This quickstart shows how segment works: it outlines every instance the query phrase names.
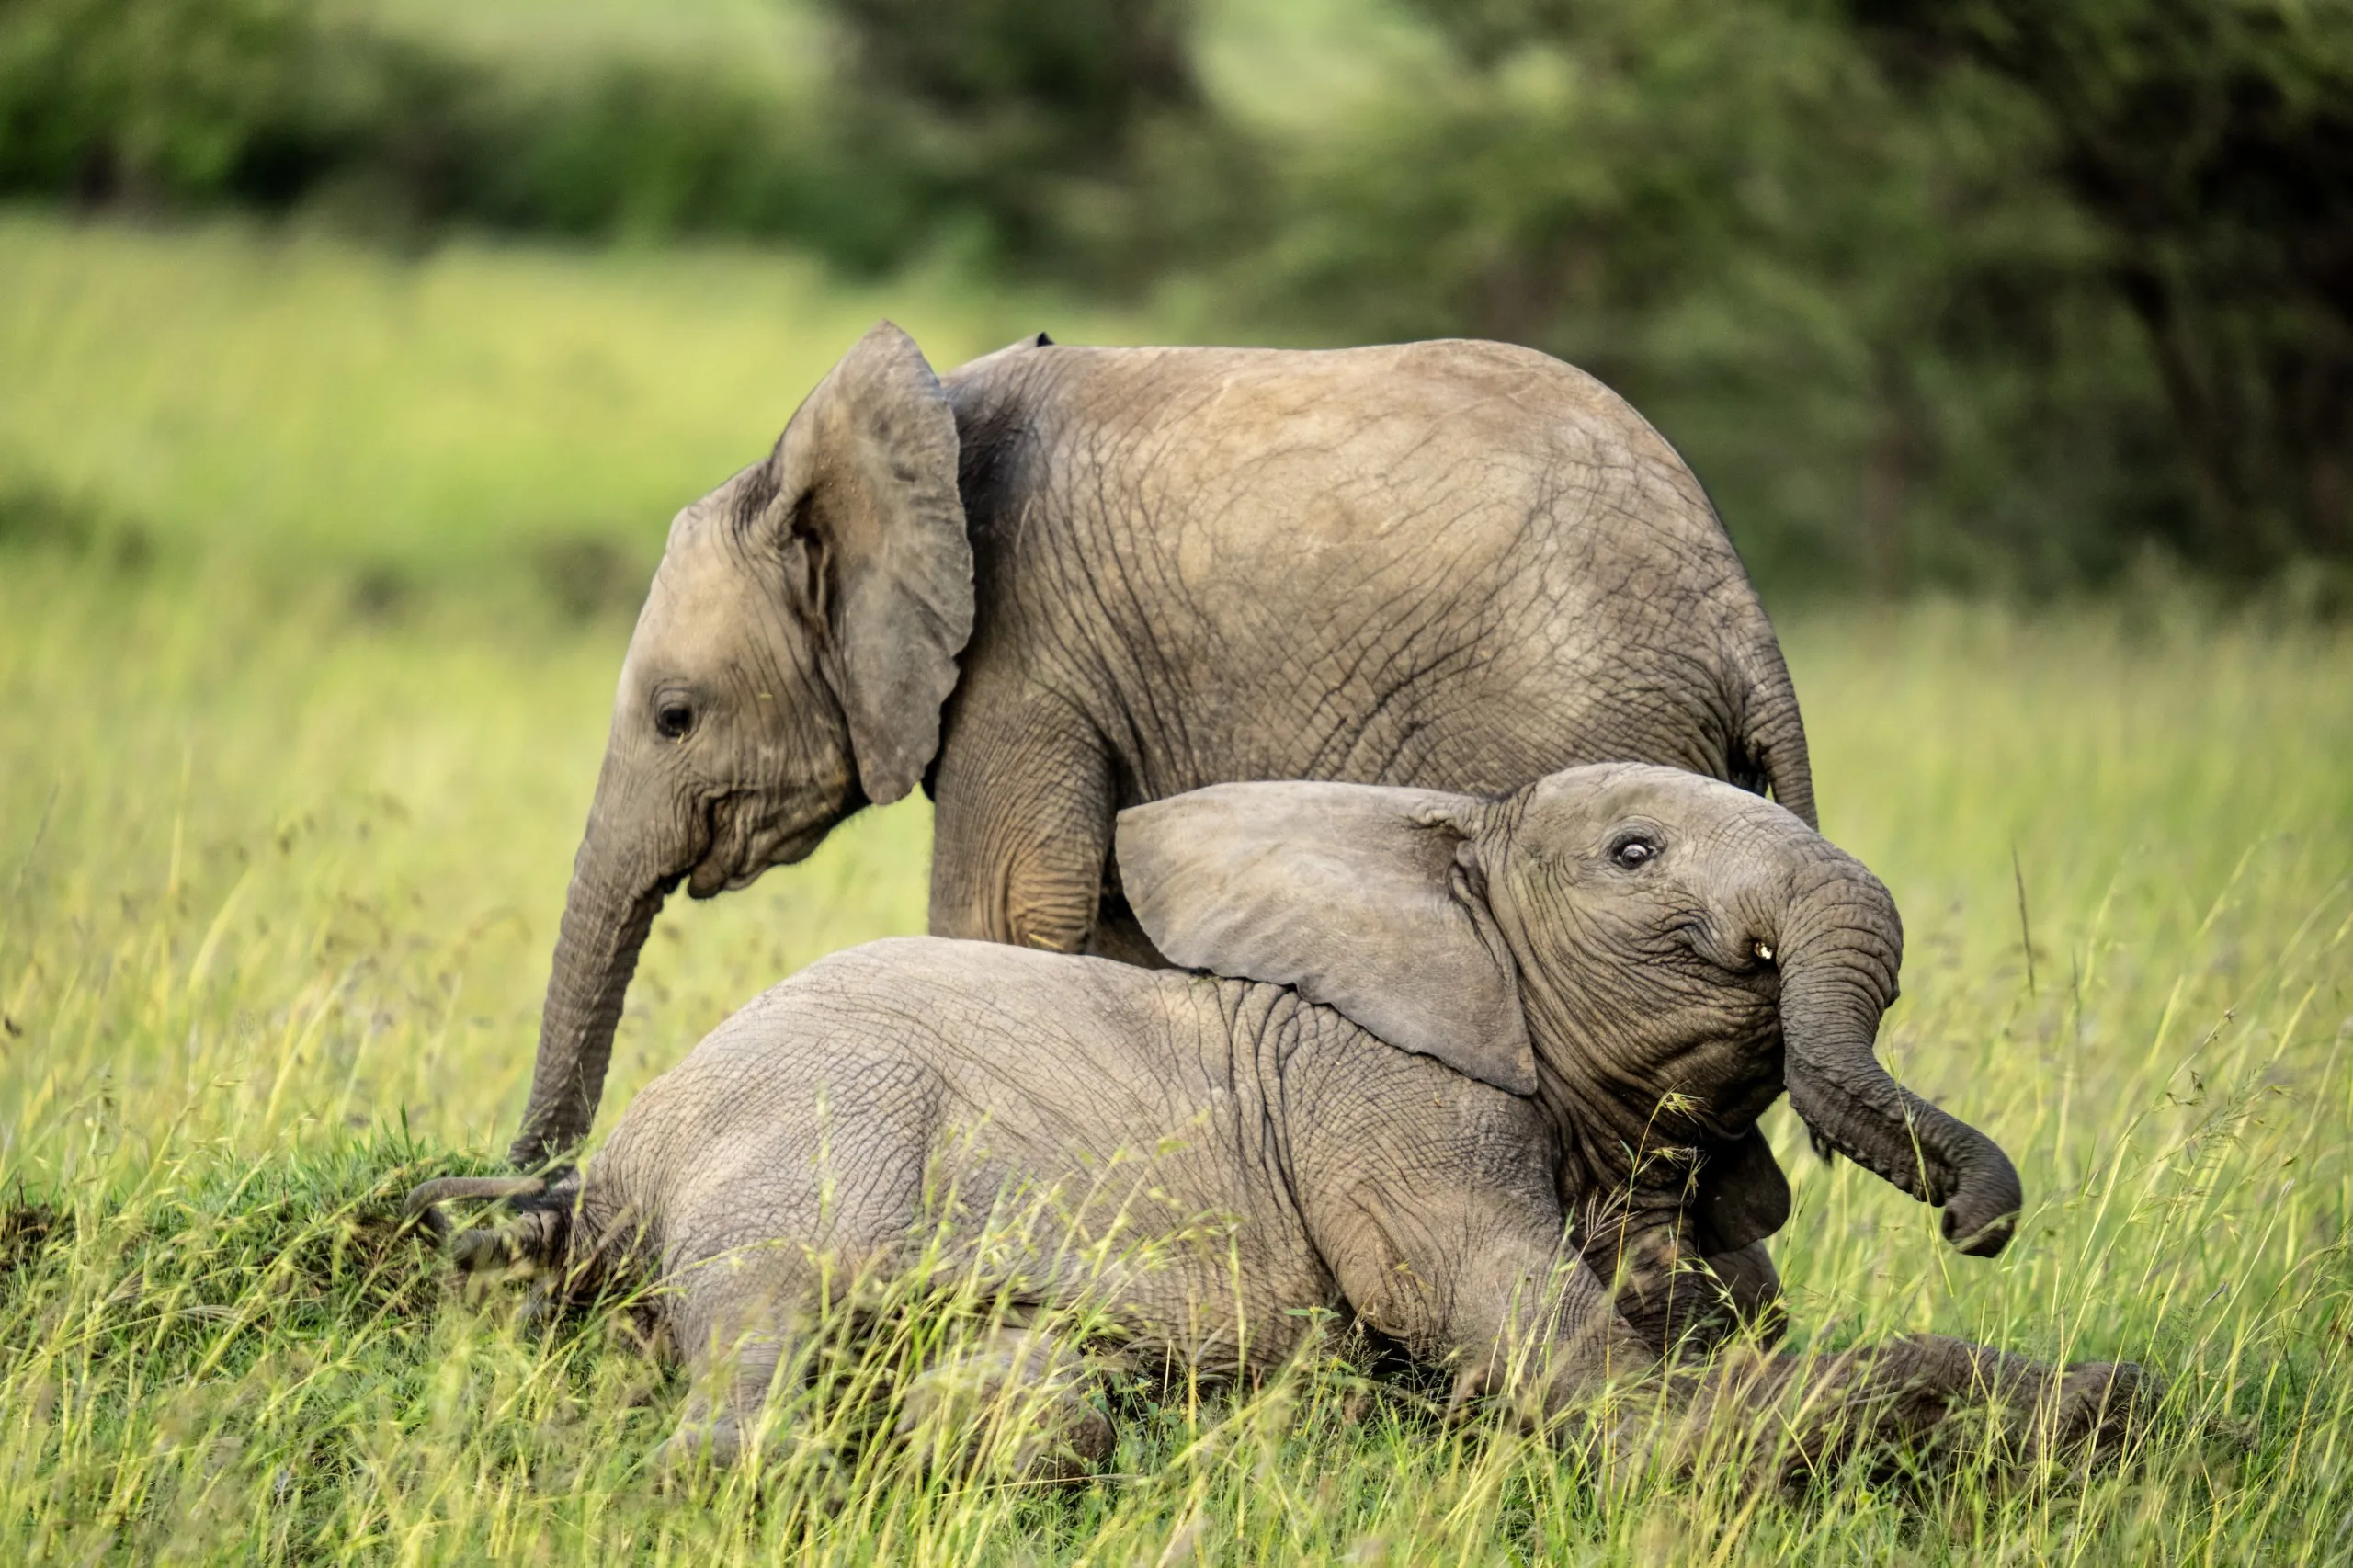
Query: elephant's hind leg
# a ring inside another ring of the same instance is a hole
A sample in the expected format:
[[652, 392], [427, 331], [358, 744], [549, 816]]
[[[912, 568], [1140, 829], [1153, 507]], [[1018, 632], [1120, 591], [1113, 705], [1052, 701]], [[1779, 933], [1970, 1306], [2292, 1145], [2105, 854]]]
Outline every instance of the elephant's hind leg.
[[1103, 1378], [1118, 1365], [1113, 1358], [1088, 1354], [1051, 1327], [1004, 1326], [923, 1371], [904, 1396], [898, 1429], [932, 1465], [951, 1472], [1042, 1482], [1075, 1480], [1110, 1457], [1117, 1435], [1103, 1407]]
[[707, 1348], [688, 1359], [692, 1388], [675, 1430], [663, 1447], [659, 1463], [664, 1473], [674, 1474], [701, 1465], [722, 1471], [739, 1463], [751, 1444], [760, 1412], [792, 1342], [783, 1335], [755, 1330], [744, 1334], [723, 1348]]
[[690, 1389], [677, 1425], [664, 1447], [660, 1461], [665, 1474], [703, 1463], [722, 1470], [738, 1464], [752, 1444], [763, 1407], [780, 1372], [804, 1338], [819, 1291], [813, 1262], [796, 1248], [774, 1247], [709, 1260], [681, 1280], [670, 1324], [674, 1343], [685, 1364]]

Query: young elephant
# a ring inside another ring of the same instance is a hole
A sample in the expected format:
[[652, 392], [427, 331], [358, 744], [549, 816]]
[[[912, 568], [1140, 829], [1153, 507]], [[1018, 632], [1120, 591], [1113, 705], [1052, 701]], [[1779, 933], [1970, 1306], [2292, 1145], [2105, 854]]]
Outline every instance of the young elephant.
[[622, 1001], [656, 912], [676, 887], [710, 898], [805, 856], [848, 813], [922, 787], [936, 801], [930, 931], [1151, 961], [1151, 950], [1106, 876], [1116, 810], [1231, 779], [1338, 779], [1495, 792], [1574, 764], [1620, 758], [1679, 767], [1765, 790], [1811, 821], [1813, 797], [1800, 710], [1771, 626], [1699, 483], [1660, 435], [1598, 381], [1533, 350], [1492, 343], [1442, 342], [1333, 351], [1077, 347], [1029, 340], [938, 378], [909, 338], [884, 324], [858, 343], [797, 411], [771, 453], [678, 514], [621, 668], [605, 755], [555, 943], [529, 1097], [511, 1158], [526, 1169], [571, 1149], [593, 1124]]
[[[1419, 1357], [1455, 1365], [1460, 1393], [1494, 1389], [1541, 1408], [1659, 1359], [1695, 1315], [1671, 1308], [1677, 1257], [1731, 1254], [1781, 1221], [1787, 1191], [1758, 1199], [1756, 1119], [1784, 1086], [1817, 1136], [1945, 1211], [1945, 1233], [1970, 1252], [1997, 1251], [2021, 1201], [2015, 1172], [1993, 1142], [1895, 1085], [1871, 1054], [1901, 955], [1896, 911], [1878, 881], [1785, 810], [1730, 786], [1664, 768], [1619, 763], [1557, 773], [1500, 801], [1339, 783], [1228, 784], [1124, 812], [1118, 830], [1122, 876], [1145, 930], [1194, 974], [946, 938], [887, 940], [832, 956], [752, 1002], [636, 1099], [593, 1162], [504, 1231], [471, 1239], [472, 1257], [658, 1276], [674, 1342], [701, 1372], [731, 1369], [676, 1441], [732, 1454], [813, 1305], [839, 1282], [898, 1269], [920, 1237], [945, 1238], [948, 1264], [1027, 1312], [995, 1349], [991, 1376], [1053, 1381], [1065, 1449], [1099, 1453], [1109, 1437], [1056, 1316], [1085, 1306], [1102, 1313], [1126, 1351], [1227, 1374], [1279, 1361], [1297, 1346], [1312, 1308], [1340, 1307]], [[2029, 1413], [2048, 1381], [2040, 1369], [1947, 1341], [1923, 1341], [1805, 1369], [1756, 1354], [1679, 1395], [1697, 1408], [1728, 1398], [1793, 1398], [1801, 1450], [1841, 1422], [1906, 1430], [1935, 1424], [1951, 1398], [1983, 1388]], [[2070, 1384], [2077, 1426], [2097, 1426], [2111, 1373], [2092, 1368]], [[1013, 1242], [982, 1233], [1014, 1209], [1032, 1217]], [[462, 1182], [420, 1188], [418, 1204], [486, 1188]]]

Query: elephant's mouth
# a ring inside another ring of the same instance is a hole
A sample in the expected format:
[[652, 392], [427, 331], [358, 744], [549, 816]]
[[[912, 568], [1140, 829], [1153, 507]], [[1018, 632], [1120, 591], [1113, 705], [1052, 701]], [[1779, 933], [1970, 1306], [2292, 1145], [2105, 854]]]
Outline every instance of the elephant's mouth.
[[1673, 941], [1708, 967], [1713, 983], [1728, 983], [1764, 996], [1779, 998], [1779, 972], [1772, 961], [1776, 947], [1768, 922], [1729, 920], [1709, 914], [1693, 914], [1673, 926]]
[[688, 870], [687, 889], [692, 898], [706, 899], [748, 887], [771, 867], [795, 863], [808, 857], [841, 820], [865, 802], [852, 781], [846, 800], [814, 790], [794, 792], [801, 798], [771, 812], [761, 812], [755, 797], [740, 794], [719, 796], [707, 806], [704, 818], [706, 851]]

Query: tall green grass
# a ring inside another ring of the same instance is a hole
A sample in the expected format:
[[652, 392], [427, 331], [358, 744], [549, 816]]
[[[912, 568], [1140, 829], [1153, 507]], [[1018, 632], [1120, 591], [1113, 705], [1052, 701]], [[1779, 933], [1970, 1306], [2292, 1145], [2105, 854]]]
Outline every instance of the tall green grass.
[[[2083, 1484], [2002, 1492], [1968, 1474], [1912, 1493], [1842, 1474], [1798, 1501], [1743, 1495], [1726, 1477], [1597, 1473], [1495, 1425], [1449, 1426], [1335, 1353], [1240, 1392], [1181, 1389], [1131, 1409], [1111, 1476], [1063, 1494], [929, 1481], [844, 1437], [908, 1353], [902, 1336], [778, 1415], [772, 1469], [680, 1497], [657, 1491], [649, 1462], [682, 1397], [615, 1310], [532, 1329], [500, 1292], [467, 1298], [391, 1220], [412, 1180], [492, 1157], [518, 1111], [546, 960], [627, 625], [543, 594], [512, 552], [559, 517], [650, 557], [669, 510], [756, 452], [843, 341], [886, 310], [919, 327], [943, 364], [1032, 324], [1012, 307], [931, 290], [854, 296], [757, 256], [579, 258], [473, 249], [394, 265], [310, 240], [70, 231], [0, 223], [0, 477], [148, 528], [153, 558], [0, 540], [0, 1561], [541, 1562], [2328, 1562], [2353, 1556], [2353, 640], [2214, 613], [2180, 596], [2032, 618], [1967, 605], [1804, 617], [1785, 630], [1813, 737], [1827, 830], [1888, 880], [1910, 923], [1905, 989], [1884, 1041], [1904, 1077], [2000, 1139], [2027, 1176], [2029, 1214], [2002, 1260], [1955, 1257], [1924, 1210], [1848, 1166], [1818, 1163], [1783, 1111], [1768, 1123], [1798, 1196], [1777, 1250], [1804, 1343], [1936, 1328], [2056, 1358], [2140, 1358], [2172, 1387], [2143, 1464]], [[664, 914], [620, 1031], [608, 1114], [754, 990], [836, 946], [921, 926], [927, 821], [917, 803], [867, 816], [749, 892]], [[388, 562], [413, 585], [389, 602], [363, 579]], [[580, 353], [607, 355], [605, 391], [583, 392]]]

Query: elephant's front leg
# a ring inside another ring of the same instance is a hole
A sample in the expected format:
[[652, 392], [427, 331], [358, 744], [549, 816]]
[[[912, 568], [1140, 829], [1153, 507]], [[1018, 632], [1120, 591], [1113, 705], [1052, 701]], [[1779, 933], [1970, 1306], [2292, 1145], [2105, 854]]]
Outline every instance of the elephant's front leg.
[[1573, 1253], [1563, 1252], [1539, 1289], [1532, 1272], [1526, 1284], [1494, 1301], [1492, 1290], [1462, 1302], [1456, 1312], [1452, 1335], [1458, 1369], [1449, 1408], [1461, 1409], [1475, 1399], [1492, 1399], [1533, 1426], [1625, 1379], [1648, 1373], [1658, 1366], [1658, 1350], [1619, 1312], [1615, 1293]]
[[1711, 1246], [1708, 1230], [1695, 1223], [1678, 1194], [1670, 1192], [1646, 1197], [1620, 1196], [1590, 1209], [1575, 1233], [1580, 1254], [1597, 1277], [1613, 1283], [1619, 1310], [1634, 1331], [1661, 1356], [1684, 1358], [1704, 1354], [1742, 1331], [1752, 1333], [1765, 1345], [1778, 1343], [1786, 1326], [1780, 1280], [1762, 1239], [1722, 1251]]
[[934, 935], [991, 940], [1074, 953], [1086, 948], [1097, 919], [1113, 816], [1109, 763], [1103, 742], [1090, 722], [1060, 699], [1030, 689], [1013, 690], [982, 673], [958, 699], [938, 764], [929, 925]]
[[1707, 1354], [1736, 1335], [1747, 1331], [1767, 1346], [1779, 1342], [1787, 1327], [1779, 1278], [1762, 1242], [1700, 1258], [1669, 1231], [1661, 1228], [1636, 1241], [1587, 1249], [1585, 1256], [1597, 1274], [1615, 1282], [1617, 1309], [1635, 1333], [1662, 1357], [1685, 1358]]
[[1611, 1441], [1621, 1452], [1646, 1448], [1679, 1472], [1717, 1466], [1737, 1467], [1755, 1484], [1792, 1485], [1857, 1454], [1933, 1462], [1990, 1461], [1998, 1473], [2058, 1462], [2097, 1465], [2115, 1459], [2154, 1405], [2155, 1381], [2132, 1363], [2078, 1363], [2060, 1369], [1963, 1340], [1925, 1334], [1822, 1357], [1729, 1351], [1707, 1365], [1670, 1373], [1655, 1401], [1638, 1395], [1612, 1424]]
[[1340, 1234], [1338, 1246], [1327, 1242], [1340, 1290], [1366, 1324], [1404, 1344], [1416, 1357], [1450, 1365], [1455, 1371], [1449, 1411], [1493, 1400], [1531, 1423], [1611, 1383], [1654, 1369], [1659, 1356], [1618, 1312], [1612, 1290], [1565, 1243], [1561, 1230], [1544, 1225], [1542, 1214], [1511, 1215], [1500, 1225], [1494, 1208], [1475, 1201], [1449, 1203], [1440, 1191], [1420, 1214], [1376, 1217]]
[[1764, 1345], [1779, 1344], [1786, 1330], [1787, 1321], [1781, 1281], [1763, 1240], [1729, 1252], [1711, 1255], [1704, 1260], [1724, 1307], [1729, 1312], [1731, 1327], [1754, 1333]]

